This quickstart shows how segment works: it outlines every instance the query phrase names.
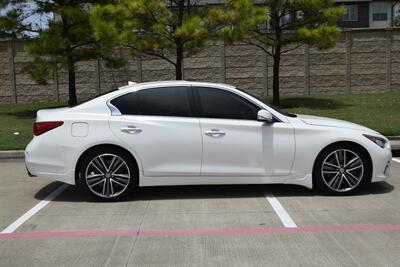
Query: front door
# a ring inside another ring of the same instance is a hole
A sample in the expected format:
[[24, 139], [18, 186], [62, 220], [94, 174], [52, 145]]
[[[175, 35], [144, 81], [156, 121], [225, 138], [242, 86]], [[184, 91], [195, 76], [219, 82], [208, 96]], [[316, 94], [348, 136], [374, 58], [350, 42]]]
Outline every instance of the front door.
[[293, 161], [295, 144], [293, 127], [289, 124], [280, 122], [272, 123], [266, 123], [257, 121], [257, 114], [260, 108], [251, 102], [239, 95], [229, 91], [220, 89], [203, 87], [195, 89], [196, 100], [199, 104], [201, 129], [203, 137], [203, 146], [202, 165], [201, 172], [203, 176], [272, 176], [288, 175], [291, 169], [291, 165]]

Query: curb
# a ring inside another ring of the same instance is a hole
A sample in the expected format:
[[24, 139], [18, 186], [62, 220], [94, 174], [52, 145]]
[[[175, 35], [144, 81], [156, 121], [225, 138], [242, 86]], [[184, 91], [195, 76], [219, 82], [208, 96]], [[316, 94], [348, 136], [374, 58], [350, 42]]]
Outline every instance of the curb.
[[391, 141], [400, 141], [400, 136], [387, 136], [387, 138]]
[[6, 151], [0, 151], [0, 159], [23, 159], [24, 157], [24, 150], [10, 150]]

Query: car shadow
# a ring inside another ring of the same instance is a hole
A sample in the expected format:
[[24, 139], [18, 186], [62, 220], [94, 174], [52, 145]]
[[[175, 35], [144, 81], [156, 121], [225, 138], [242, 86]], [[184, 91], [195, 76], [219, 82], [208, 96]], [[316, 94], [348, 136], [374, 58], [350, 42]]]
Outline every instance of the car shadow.
[[[133, 194], [119, 201], [152, 200], [192, 199], [211, 199], [234, 198], [251, 198], [264, 196], [264, 192], [272, 193], [276, 197], [308, 197], [325, 196], [319, 192], [295, 185], [198, 185], [196, 186], [174, 186], [144, 187], [140, 188]], [[60, 202], [100, 202], [87, 195], [80, 187], [70, 186], [56, 198], [51, 201]], [[378, 182], [360, 191], [353, 195], [343, 197], [348, 197], [364, 195], [376, 195], [389, 193], [394, 190], [394, 186], [386, 182]], [[45, 200], [47, 196], [63, 183], [58, 182], [52, 182], [39, 190], [34, 197], [39, 200]], [[336, 197], [327, 195], [326, 197]]]

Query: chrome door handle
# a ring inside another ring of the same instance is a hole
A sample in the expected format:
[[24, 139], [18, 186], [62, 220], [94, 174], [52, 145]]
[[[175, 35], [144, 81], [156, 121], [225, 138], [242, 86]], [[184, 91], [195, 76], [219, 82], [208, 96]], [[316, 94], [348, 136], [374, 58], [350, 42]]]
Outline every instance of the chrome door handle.
[[142, 129], [138, 128], [134, 126], [127, 126], [122, 128], [121, 127], [121, 132], [131, 134], [137, 134], [142, 132]]
[[224, 132], [222, 132], [218, 129], [213, 129], [205, 131], [205, 135], [212, 137], [218, 138], [221, 137], [225, 136], [227, 134]]

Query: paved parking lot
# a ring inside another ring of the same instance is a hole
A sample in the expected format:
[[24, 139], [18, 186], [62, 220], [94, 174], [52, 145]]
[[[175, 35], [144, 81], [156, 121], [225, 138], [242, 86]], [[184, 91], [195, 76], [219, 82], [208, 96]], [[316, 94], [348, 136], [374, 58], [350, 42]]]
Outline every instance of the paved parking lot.
[[23, 161], [0, 161], [0, 233], [0, 266], [244, 266], [286, 266], [290, 265], [319, 266], [323, 265], [340, 266], [400, 266], [400, 160], [392, 162], [393, 178], [387, 182], [379, 183], [355, 196], [343, 197], [333, 197], [321, 196], [301, 187], [281, 185], [162, 187], [140, 189], [137, 195], [123, 202], [111, 203], [97, 203], [90, 200], [73, 187], [68, 185], [53, 201], [48, 196], [61, 187], [61, 183], [27, 177]]

